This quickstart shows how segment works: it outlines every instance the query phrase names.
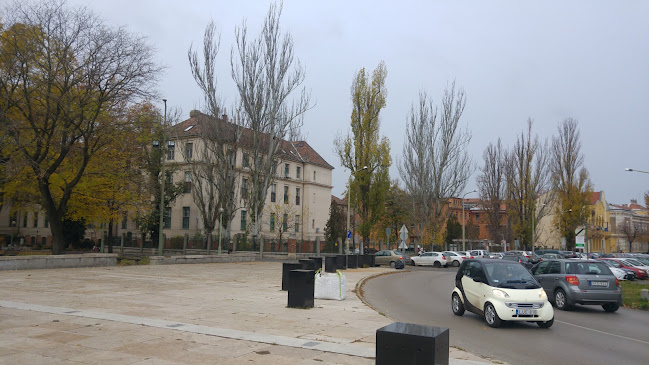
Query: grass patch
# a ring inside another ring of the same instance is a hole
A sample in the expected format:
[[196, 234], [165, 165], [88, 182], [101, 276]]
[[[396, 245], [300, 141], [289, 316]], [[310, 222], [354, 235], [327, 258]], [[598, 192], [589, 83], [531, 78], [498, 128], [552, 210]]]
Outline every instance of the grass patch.
[[620, 284], [622, 288], [623, 296], [623, 306], [629, 308], [633, 309], [649, 311], [649, 301], [642, 299], [640, 296], [641, 289], [649, 289], [649, 285], [643, 283], [627, 281], [621, 281]]

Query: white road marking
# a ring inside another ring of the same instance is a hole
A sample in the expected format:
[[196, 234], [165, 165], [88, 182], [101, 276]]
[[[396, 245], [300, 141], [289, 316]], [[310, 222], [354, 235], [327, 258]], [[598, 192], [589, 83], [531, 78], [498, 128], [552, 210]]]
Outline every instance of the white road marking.
[[554, 320], [556, 322], [568, 325], [579, 328], [606, 335], [611, 336], [617, 337], [623, 339], [629, 340], [649, 345], [649, 342], [616, 334], [599, 330], [578, 325], [558, 320]]

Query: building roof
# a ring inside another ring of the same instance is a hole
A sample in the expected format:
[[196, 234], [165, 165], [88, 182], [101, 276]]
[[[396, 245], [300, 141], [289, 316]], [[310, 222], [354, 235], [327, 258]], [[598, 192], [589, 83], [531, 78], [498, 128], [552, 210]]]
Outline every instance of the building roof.
[[588, 201], [590, 205], [594, 205], [600, 200], [601, 196], [601, 192], [591, 192], [588, 197]]
[[[279, 147], [278, 154], [284, 160], [307, 163], [333, 170], [334, 168], [305, 141], [295, 141], [293, 142], [282, 140]], [[209, 124], [214, 122], [215, 118], [194, 110], [190, 112], [190, 118], [175, 125], [170, 127], [168, 130], [171, 139], [182, 139], [195, 137], [199, 137], [204, 133], [208, 132]], [[220, 118], [216, 119], [222, 129], [228, 135], [234, 137], [235, 133], [238, 126], [228, 120], [228, 116], [224, 115]], [[243, 148], [252, 146], [252, 130], [248, 128], [243, 128], [240, 143]], [[268, 134], [264, 134], [264, 138], [268, 138]], [[233, 137], [229, 141], [234, 141]]]

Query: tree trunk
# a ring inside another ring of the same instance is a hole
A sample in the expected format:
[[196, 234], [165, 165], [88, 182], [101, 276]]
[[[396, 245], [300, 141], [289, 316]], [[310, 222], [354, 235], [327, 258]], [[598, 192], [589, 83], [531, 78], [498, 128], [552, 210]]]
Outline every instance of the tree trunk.
[[114, 222], [112, 218], [109, 221], [108, 228], [107, 241], [108, 253], [113, 253], [113, 230]]

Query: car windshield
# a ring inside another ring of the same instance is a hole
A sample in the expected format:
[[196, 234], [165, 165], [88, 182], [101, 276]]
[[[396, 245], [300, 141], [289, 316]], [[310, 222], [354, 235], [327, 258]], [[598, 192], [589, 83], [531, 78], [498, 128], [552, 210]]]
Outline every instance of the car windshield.
[[567, 262], [566, 265], [566, 273], [569, 274], [595, 275], [610, 275], [612, 274], [607, 265], [598, 262]]
[[611, 260], [604, 260], [606, 261], [602, 261], [609, 266], [617, 268], [620, 268], [621, 266], [621, 264], [619, 262]]
[[498, 260], [493, 260], [498, 262], [484, 264], [489, 278], [493, 286], [504, 288], [529, 289], [539, 288], [538, 283], [528, 271], [524, 267], [517, 263], [509, 263]]
[[636, 260], [637, 260], [644, 264], [645, 266], [649, 265], [649, 259], [645, 258], [636, 258]]
[[627, 261], [633, 265], [638, 266], [645, 266], [645, 264], [635, 259], [632, 259], [630, 258], [625, 261]]

